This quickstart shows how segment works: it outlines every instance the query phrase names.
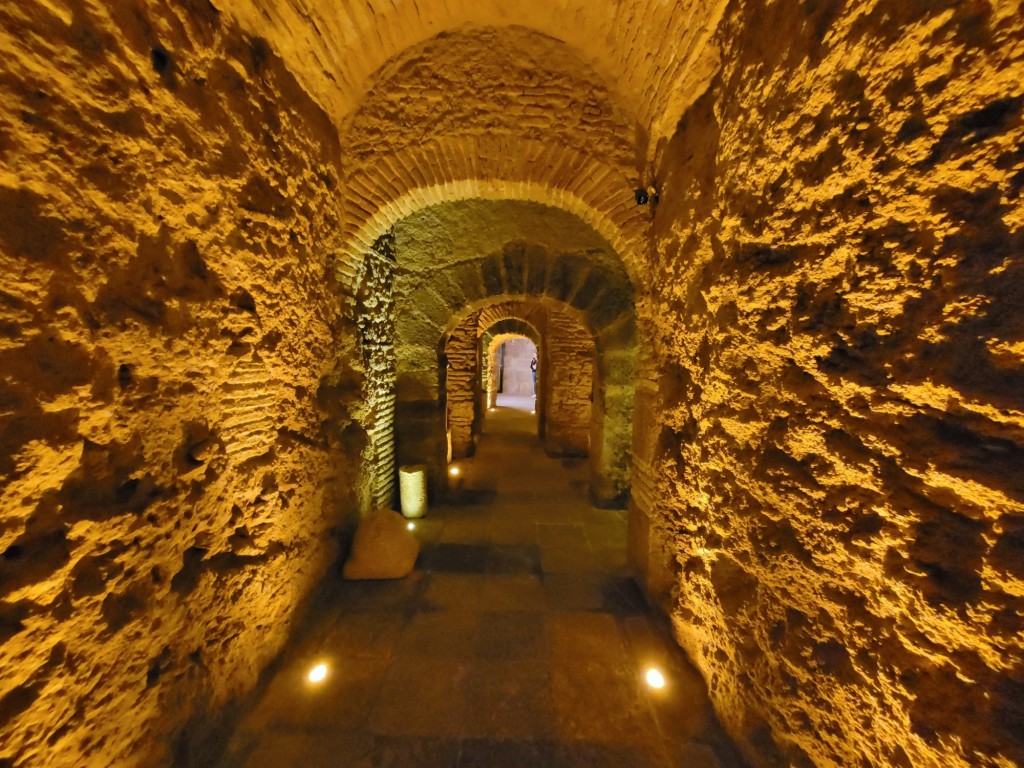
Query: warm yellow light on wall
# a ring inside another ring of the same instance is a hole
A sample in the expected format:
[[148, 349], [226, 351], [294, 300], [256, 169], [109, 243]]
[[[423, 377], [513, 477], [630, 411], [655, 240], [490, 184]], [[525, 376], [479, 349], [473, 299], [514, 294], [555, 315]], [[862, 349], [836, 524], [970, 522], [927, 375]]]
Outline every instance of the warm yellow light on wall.
[[411, 531], [415, 531], [416, 526], [414, 522], [408, 522], [406, 528], [407, 526], [407, 530]]
[[313, 684], [318, 684], [324, 681], [328, 674], [328, 666], [324, 663], [319, 663], [310, 669], [307, 675], [307, 680]]
[[449, 470], [450, 476], [454, 477], [458, 477], [460, 474], [460, 468], [456, 466], [452, 466]]

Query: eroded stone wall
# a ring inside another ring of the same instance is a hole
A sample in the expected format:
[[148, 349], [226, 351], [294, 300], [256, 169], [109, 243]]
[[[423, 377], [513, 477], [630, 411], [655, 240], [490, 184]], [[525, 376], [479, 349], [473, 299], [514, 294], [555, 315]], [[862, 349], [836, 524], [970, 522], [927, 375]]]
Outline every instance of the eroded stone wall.
[[756, 765], [1009, 766], [1024, 763], [1024, 346], [1024, 11], [1020, 3], [906, 1], [797, 3], [735, 1], [719, 34], [724, 69], [706, 96], [688, 112], [662, 161], [649, 298], [641, 302], [641, 338], [647, 340], [638, 395], [633, 554], [670, 610], [680, 641], [706, 676], [718, 710]]
[[[539, 376], [545, 391], [544, 404], [544, 447], [549, 454], [557, 456], [587, 456], [590, 445], [591, 419], [591, 402], [594, 386], [594, 371], [596, 359], [596, 349], [593, 339], [584, 327], [563, 312], [550, 311], [547, 318], [545, 341], [541, 348]], [[604, 413], [597, 417], [603, 420]]]
[[363, 460], [369, 497], [360, 505], [362, 510], [390, 508], [395, 501], [396, 471], [395, 460], [395, 386], [397, 378], [395, 344], [395, 307], [393, 289], [395, 268], [394, 239], [390, 233], [378, 238], [373, 248], [366, 253], [361, 269], [349, 279], [356, 287], [356, 314], [363, 373], [361, 401], [357, 410], [357, 421], [366, 438]]
[[464, 458], [474, 453], [474, 427], [478, 398], [479, 364], [478, 313], [472, 313], [449, 334], [445, 343], [445, 359], [447, 367], [445, 378], [446, 425], [450, 454], [450, 458]]
[[[244, 36], [207, 2], [161, 3], [141, 0], [111, 3], [15, 2], [0, 7], [0, 272], [0, 511], [0, 763], [12, 766], [152, 766], [201, 760], [201, 737], [229, 701], [249, 690], [287, 636], [295, 609], [333, 555], [331, 528], [340, 525], [355, 483], [352, 462], [332, 462], [330, 449], [361, 442], [346, 433], [347, 401], [360, 392], [354, 328], [341, 325], [328, 259], [335, 246], [339, 149], [335, 130], [261, 40]], [[190, 721], [190, 742], [177, 738]]]

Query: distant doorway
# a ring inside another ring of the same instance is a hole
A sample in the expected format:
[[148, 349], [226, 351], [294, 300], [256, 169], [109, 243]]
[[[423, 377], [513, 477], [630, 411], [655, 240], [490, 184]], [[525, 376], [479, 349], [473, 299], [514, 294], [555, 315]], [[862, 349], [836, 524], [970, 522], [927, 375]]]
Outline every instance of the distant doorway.
[[496, 363], [497, 369], [497, 391], [496, 404], [500, 407], [507, 407], [531, 412], [535, 412], [538, 359], [536, 344], [524, 337], [510, 339], [502, 344], [498, 350]]

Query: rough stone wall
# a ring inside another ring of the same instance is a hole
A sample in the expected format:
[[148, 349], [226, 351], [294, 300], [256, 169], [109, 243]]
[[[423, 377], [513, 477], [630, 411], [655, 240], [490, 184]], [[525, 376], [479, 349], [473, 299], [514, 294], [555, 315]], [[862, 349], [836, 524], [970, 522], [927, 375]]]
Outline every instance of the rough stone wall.
[[479, 344], [477, 330], [479, 313], [472, 313], [449, 334], [445, 344], [445, 358], [447, 362], [445, 399], [447, 416], [446, 425], [451, 458], [464, 458], [474, 453], [474, 426], [478, 398], [479, 364]]
[[592, 501], [604, 506], [623, 507], [628, 503], [634, 473], [631, 448], [635, 429], [634, 418], [638, 380], [637, 349], [628, 346], [601, 351], [597, 358], [591, 411], [593, 423], [590, 442], [591, 476], [600, 480], [592, 490]]
[[[330, 531], [354, 482], [346, 463], [332, 463], [327, 446], [342, 444], [346, 397], [358, 392], [358, 373], [334, 360], [357, 357], [353, 333], [334, 336], [339, 314], [327, 262], [337, 231], [337, 133], [261, 40], [244, 37], [208, 4], [130, 1], [113, 3], [14, 2], [0, 7], [0, 340], [0, 763], [11, 766], [118, 766], [183, 764], [202, 751], [196, 740], [224, 705], [249, 689], [287, 636], [293, 611], [331, 558]], [[193, 741], [172, 747], [190, 719]]]
[[1024, 763], [1024, 304], [1024, 14], [1021, 3], [906, 1], [795, 3], [739, 0], [719, 29], [724, 69], [706, 96], [687, 113], [658, 173], [663, 193], [656, 215], [650, 298], [641, 305], [641, 338], [647, 340], [638, 392], [633, 554], [669, 607], [679, 639], [707, 678], [718, 711], [757, 765], [1006, 767]]
[[540, 356], [539, 384], [544, 390], [544, 446], [549, 454], [557, 456], [586, 456], [589, 452], [591, 424], [591, 401], [594, 384], [594, 373], [596, 350], [593, 338], [582, 325], [565, 313], [550, 310], [547, 317], [546, 330]]
[[389, 234], [381, 237], [365, 257], [361, 271], [353, 277], [356, 285], [356, 323], [359, 330], [359, 344], [364, 374], [361, 403], [357, 411], [358, 421], [366, 436], [366, 446], [363, 452], [364, 475], [367, 482], [368, 497], [359, 506], [363, 512], [373, 509], [390, 508], [395, 500], [396, 471], [395, 462], [395, 388], [397, 373], [395, 346], [395, 306], [393, 290], [395, 268], [394, 237]]

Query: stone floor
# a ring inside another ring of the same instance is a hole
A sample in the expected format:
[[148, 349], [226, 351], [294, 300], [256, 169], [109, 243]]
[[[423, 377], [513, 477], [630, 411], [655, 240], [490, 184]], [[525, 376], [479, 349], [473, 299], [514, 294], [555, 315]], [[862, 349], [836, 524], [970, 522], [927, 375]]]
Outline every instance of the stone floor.
[[[416, 525], [424, 546], [414, 574], [406, 580], [387, 582], [335, 582], [325, 586], [306, 629], [295, 641], [253, 709], [242, 719], [228, 747], [222, 768], [317, 768], [321, 766], [460, 767], [543, 766], [725, 768], [742, 765], [711, 712], [703, 682], [667, 636], [666, 627], [651, 612], [626, 570], [624, 513], [591, 508], [586, 500], [586, 462], [549, 459], [530, 432], [535, 422], [528, 412], [500, 407], [488, 415], [488, 428], [476, 457], [459, 463], [464, 485]], [[650, 690], [643, 681], [649, 665], [660, 667], [669, 682], [664, 690]], [[328, 677], [317, 686], [306, 681], [307, 672], [318, 663], [328, 664]]]
[[503, 393], [496, 394], [496, 403], [499, 408], [504, 408], [529, 412], [533, 412], [535, 407], [536, 399], [535, 395], [515, 395]]

